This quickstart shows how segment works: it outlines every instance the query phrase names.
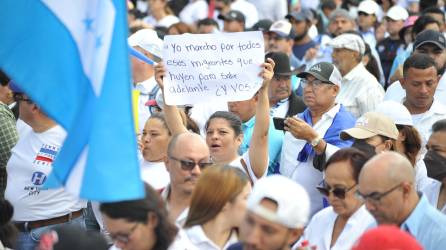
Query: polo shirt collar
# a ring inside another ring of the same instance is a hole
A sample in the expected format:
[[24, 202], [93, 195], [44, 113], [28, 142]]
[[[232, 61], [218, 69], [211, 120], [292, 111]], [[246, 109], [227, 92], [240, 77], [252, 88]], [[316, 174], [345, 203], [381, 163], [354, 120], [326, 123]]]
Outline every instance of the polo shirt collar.
[[426, 195], [421, 195], [421, 196], [418, 203], [407, 219], [401, 224], [400, 228], [403, 230], [407, 231], [412, 235], [418, 235], [418, 226], [421, 222], [423, 218], [424, 212], [428, 209], [429, 203], [425, 196]]

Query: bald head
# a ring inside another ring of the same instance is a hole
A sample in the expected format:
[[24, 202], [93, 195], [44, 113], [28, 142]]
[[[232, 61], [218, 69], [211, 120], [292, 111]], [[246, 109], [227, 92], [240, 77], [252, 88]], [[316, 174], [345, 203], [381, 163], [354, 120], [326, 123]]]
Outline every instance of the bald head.
[[414, 169], [408, 159], [402, 155], [398, 153], [389, 151], [390, 152], [384, 152], [377, 155], [370, 159], [364, 166], [360, 174], [360, 180], [366, 178], [366, 179], [373, 178], [382, 182], [389, 183], [395, 183], [406, 182], [415, 183], [415, 173]]
[[415, 175], [413, 167], [407, 158], [400, 154], [395, 152], [384, 152], [375, 156], [365, 164], [360, 174], [358, 191], [365, 201], [366, 207], [376, 220], [378, 224], [391, 224], [400, 225], [410, 214], [417, 205], [419, 198], [415, 186]]
[[205, 153], [209, 156], [209, 150], [206, 143], [203, 138], [199, 135], [194, 133], [188, 132], [177, 134], [173, 136], [172, 137], [168, 145], [168, 155], [172, 155], [175, 151], [180, 150], [186, 150], [186, 151], [191, 149], [194, 148]]

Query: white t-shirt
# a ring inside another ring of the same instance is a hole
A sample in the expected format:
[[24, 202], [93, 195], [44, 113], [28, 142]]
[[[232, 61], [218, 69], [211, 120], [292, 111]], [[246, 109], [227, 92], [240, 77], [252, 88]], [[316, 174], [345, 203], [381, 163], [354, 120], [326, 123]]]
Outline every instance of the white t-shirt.
[[421, 159], [417, 161], [415, 165], [416, 185], [417, 190], [420, 191], [430, 184], [433, 179], [429, 178], [427, 175], [427, 169], [423, 159], [424, 157], [424, 156], [419, 158]]
[[236, 0], [232, 2], [231, 6], [231, 10], [235, 10], [239, 11], [244, 14], [245, 18], [245, 28], [251, 28], [254, 24], [258, 22], [259, 20], [257, 9], [253, 4], [245, 0]]
[[170, 176], [167, 170], [166, 169], [164, 162], [150, 162], [143, 160], [140, 163], [140, 167], [142, 180], [149, 184], [156, 190], [158, 190], [166, 187], [170, 182]]
[[[248, 175], [252, 180], [254, 183], [260, 178], [257, 178], [253, 170], [250, 162], [249, 151], [250, 150], [248, 150], [241, 156], [237, 158], [228, 165], [235, 167], [236, 167], [240, 169]], [[245, 169], [242, 165], [241, 160], [242, 158], [246, 164], [246, 166], [248, 171], [247, 173]], [[262, 178], [266, 176], [268, 168], [266, 166], [264, 174], [263, 173]]]
[[375, 221], [371, 214], [367, 210], [363, 204], [355, 213], [351, 215], [337, 239], [334, 245], [330, 248], [333, 231], [336, 219], [338, 215], [336, 214], [331, 206], [326, 208], [315, 214], [306, 228], [302, 237], [292, 248], [295, 249], [300, 246], [303, 240], [308, 240], [311, 246], [316, 245], [318, 250], [345, 250], [350, 249], [357, 240]]
[[224, 250], [233, 244], [237, 242], [237, 237], [235, 233], [232, 233], [230, 237], [223, 248], [218, 247], [214, 242], [207, 237], [201, 225], [197, 225], [186, 229], [180, 229], [174, 242], [169, 248], [169, 250], [186, 250], [184, 249], [191, 250]]
[[183, 9], [179, 14], [180, 20], [185, 23], [191, 25], [198, 21], [207, 17], [208, 13], [208, 5], [206, 1], [202, 0], [197, 0], [195, 1], [190, 1]]
[[47, 219], [62, 216], [86, 207], [86, 202], [80, 200], [65, 192], [63, 188], [53, 189], [42, 188], [52, 169], [52, 163], [60, 149], [63, 142], [66, 136], [66, 132], [60, 126], [56, 126], [42, 133], [37, 133], [32, 130], [27, 133], [21, 138], [12, 150], [12, 155], [8, 162], [7, 167], [8, 176], [5, 194], [5, 198], [9, 200], [14, 207], [13, 221], [31, 221]]
[[[442, 183], [434, 179], [432, 179], [431, 183], [423, 188], [422, 192], [426, 195], [426, 197], [431, 205], [438, 209], [438, 200], [441, 189]], [[444, 214], [446, 214], [446, 203], [439, 211]]]
[[[422, 140], [422, 148], [423, 150], [432, 132], [432, 125], [437, 121], [442, 119], [446, 119], [446, 106], [444, 105], [438, 100], [434, 98], [434, 100], [429, 110], [422, 114], [412, 115], [413, 122], [414, 126], [419, 132], [421, 136]], [[400, 101], [403, 103], [403, 100]]]
[[168, 28], [172, 25], [177, 23], [181, 21], [176, 16], [172, 15], [168, 15], [157, 21], [153, 16], [148, 16], [143, 19], [143, 21], [153, 26], [154, 27], [164, 27]]
[[[189, 207], [187, 207], [181, 212], [177, 218], [176, 217], [175, 223], [178, 227], [182, 227], [185, 223], [188, 215], [189, 209]], [[170, 185], [168, 185], [161, 193], [161, 197], [164, 201], [165, 202], [167, 211], [169, 211], [169, 200], [168, 200], [170, 193]]]

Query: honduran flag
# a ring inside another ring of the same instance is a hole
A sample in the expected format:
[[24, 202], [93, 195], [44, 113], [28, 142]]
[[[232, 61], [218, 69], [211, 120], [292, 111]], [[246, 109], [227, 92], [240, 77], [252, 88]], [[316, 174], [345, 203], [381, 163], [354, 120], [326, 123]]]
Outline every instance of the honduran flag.
[[101, 201], [114, 201], [141, 198], [145, 192], [140, 177], [136, 151], [137, 147], [132, 117], [129, 54], [127, 43], [126, 0], [78, 0], [72, 1], [50, 0], [7, 0], [0, 2], [2, 13], [0, 21], [0, 67], [51, 117], [65, 128], [68, 135], [53, 165], [53, 170], [46, 184], [50, 187], [65, 186], [66, 190], [85, 199]]

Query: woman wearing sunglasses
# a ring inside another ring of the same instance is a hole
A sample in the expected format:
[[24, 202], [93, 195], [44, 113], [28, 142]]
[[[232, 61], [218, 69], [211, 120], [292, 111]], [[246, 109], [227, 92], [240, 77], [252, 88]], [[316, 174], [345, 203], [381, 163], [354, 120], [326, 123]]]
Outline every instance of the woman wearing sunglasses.
[[174, 240], [177, 233], [177, 228], [169, 221], [164, 203], [157, 192], [153, 188], [146, 184], [145, 189], [146, 194], [143, 199], [101, 204], [100, 208], [103, 218], [104, 224], [114, 244], [110, 249], [115, 250], [119, 249], [126, 250], [166, 250]]
[[357, 149], [353, 148], [346, 148], [338, 151], [330, 158], [325, 166], [325, 174], [324, 183], [321, 187], [317, 187], [320, 193], [326, 197], [331, 205], [315, 214], [306, 228], [304, 234], [296, 245], [294, 249], [299, 249], [303, 241], [308, 241], [311, 246], [316, 246], [318, 250], [323, 250], [327, 249], [336, 250], [341, 250], [350, 249], [355, 242], [362, 234], [374, 221], [373, 217], [369, 213], [361, 201], [356, 197], [355, 193], [357, 189], [359, 173], [367, 160], [366, 155]]
[[[268, 58], [266, 63], [262, 65], [263, 70], [260, 74], [264, 80], [262, 85], [257, 94], [258, 100], [256, 110], [256, 121], [253, 132], [249, 149], [241, 157], [238, 152], [240, 146], [243, 140], [242, 123], [239, 117], [229, 112], [223, 111], [217, 111], [209, 118], [205, 126], [206, 132], [206, 142], [210, 150], [212, 161], [218, 164], [228, 164], [242, 169], [248, 176], [253, 184], [257, 179], [266, 175], [268, 162], [268, 142], [269, 116], [269, 110], [268, 87], [273, 75], [274, 61]], [[181, 119], [176, 106], [164, 105], [163, 109], [166, 115], [167, 123], [173, 134], [178, 134], [187, 132], [186, 127], [181, 123]], [[159, 63], [155, 68], [155, 78], [161, 89], [164, 89], [163, 77], [166, 75], [166, 70], [163, 64]]]
[[225, 249], [230, 245], [237, 242], [238, 239], [236, 231], [243, 219], [247, 204], [247, 200], [251, 190], [251, 186], [248, 178], [244, 172], [237, 168], [216, 165], [205, 169], [198, 181], [192, 195], [190, 209], [183, 229], [179, 232], [177, 240], [170, 250], [200, 250], [204, 249], [211, 250], [216, 250]]

